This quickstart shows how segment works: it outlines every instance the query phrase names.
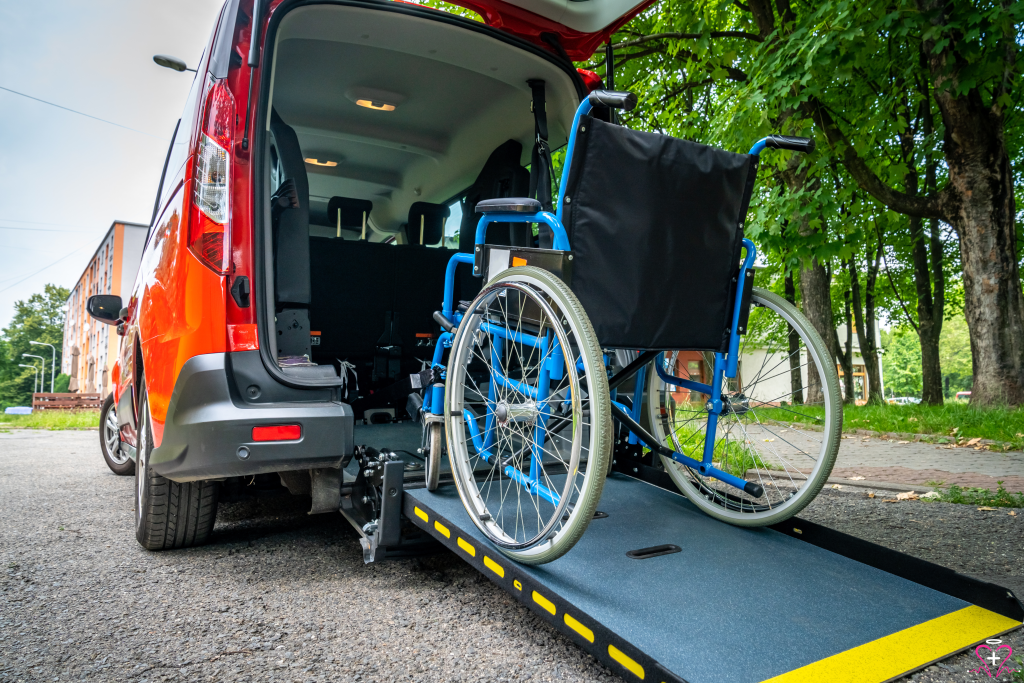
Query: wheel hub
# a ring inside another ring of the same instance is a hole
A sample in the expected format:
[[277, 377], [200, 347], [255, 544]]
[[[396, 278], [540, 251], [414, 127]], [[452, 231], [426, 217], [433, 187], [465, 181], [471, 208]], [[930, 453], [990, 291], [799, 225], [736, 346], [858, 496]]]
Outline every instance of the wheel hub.
[[723, 406], [722, 415], [733, 414], [737, 416], [742, 416], [750, 410], [749, 401], [751, 400], [742, 393], [738, 393], [730, 396], [723, 396]]
[[504, 426], [511, 422], [517, 422], [531, 424], [535, 424], [538, 413], [536, 402], [531, 400], [521, 403], [510, 403], [503, 401], [498, 403], [494, 410], [495, 417], [500, 425]]

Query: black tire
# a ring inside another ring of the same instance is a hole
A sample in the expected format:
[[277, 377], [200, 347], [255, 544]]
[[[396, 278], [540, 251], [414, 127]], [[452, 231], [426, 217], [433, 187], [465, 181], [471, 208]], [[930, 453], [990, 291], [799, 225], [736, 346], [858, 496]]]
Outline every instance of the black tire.
[[135, 471], [135, 463], [121, 447], [120, 439], [113, 394], [112, 392], [104, 402], [101, 408], [99, 426], [99, 435], [102, 455], [109, 469], [114, 473], [121, 476], [133, 475]]
[[135, 497], [135, 517], [136, 539], [147, 550], [161, 550], [191, 547], [204, 544], [208, 540], [215, 522], [218, 499], [219, 483], [203, 481], [180, 483], [171, 481], [153, 472], [148, 464], [153, 447], [147, 392], [143, 390], [140, 402]]

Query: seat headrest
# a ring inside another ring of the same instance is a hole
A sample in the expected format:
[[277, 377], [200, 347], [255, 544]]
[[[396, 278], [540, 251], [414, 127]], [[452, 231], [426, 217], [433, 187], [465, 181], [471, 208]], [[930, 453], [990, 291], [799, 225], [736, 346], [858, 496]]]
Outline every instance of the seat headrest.
[[445, 220], [450, 216], [450, 209], [444, 205], [421, 202], [415, 202], [410, 208], [409, 217], [406, 232], [410, 244], [435, 245], [440, 243], [443, 236]]
[[362, 230], [364, 222], [369, 216], [373, 207], [373, 202], [366, 200], [336, 196], [329, 200], [327, 213], [329, 222], [332, 227], [338, 225], [340, 211], [340, 228]]

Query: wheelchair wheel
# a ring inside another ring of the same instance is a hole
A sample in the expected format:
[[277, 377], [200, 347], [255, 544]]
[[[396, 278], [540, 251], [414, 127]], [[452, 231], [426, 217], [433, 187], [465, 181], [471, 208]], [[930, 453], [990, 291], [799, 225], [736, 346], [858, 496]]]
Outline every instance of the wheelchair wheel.
[[444, 427], [439, 421], [427, 425], [428, 439], [425, 461], [425, 486], [428, 491], [433, 491], [438, 488], [442, 454], [444, 443]]
[[446, 378], [445, 423], [451, 467], [461, 500], [475, 525], [507, 556], [525, 564], [542, 564], [562, 556], [578, 541], [592, 519], [603, 488], [613, 443], [608, 383], [602, 355], [593, 328], [575, 296], [555, 275], [535, 267], [518, 267], [504, 271], [485, 286], [466, 311], [454, 339]]
[[[722, 394], [724, 406], [714, 436], [713, 464], [722, 470], [761, 485], [765, 495], [755, 498], [663, 455], [664, 467], [681, 491], [704, 512], [716, 518], [740, 526], [765, 526], [780, 522], [798, 513], [818, 494], [833, 468], [840, 441], [842, 424], [841, 398], [835, 364], [822, 339], [803, 315], [795, 307], [777, 294], [754, 288], [748, 333], [741, 341], [739, 370], [735, 379], [723, 379]], [[678, 452], [700, 461], [707, 437], [707, 395], [666, 384], [651, 367], [648, 389], [649, 415], [655, 437]], [[704, 383], [711, 383], [715, 353], [678, 351], [667, 353], [655, 360], [668, 375]]]

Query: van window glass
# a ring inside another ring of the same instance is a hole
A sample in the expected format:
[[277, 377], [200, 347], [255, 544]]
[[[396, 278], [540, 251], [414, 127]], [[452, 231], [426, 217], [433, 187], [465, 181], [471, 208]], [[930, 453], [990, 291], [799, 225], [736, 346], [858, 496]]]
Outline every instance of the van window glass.
[[464, 200], [461, 198], [454, 201], [448, 205], [451, 213], [446, 221], [444, 231], [444, 238], [442, 244], [447, 249], [459, 250], [460, 229], [463, 217], [463, 204]]

